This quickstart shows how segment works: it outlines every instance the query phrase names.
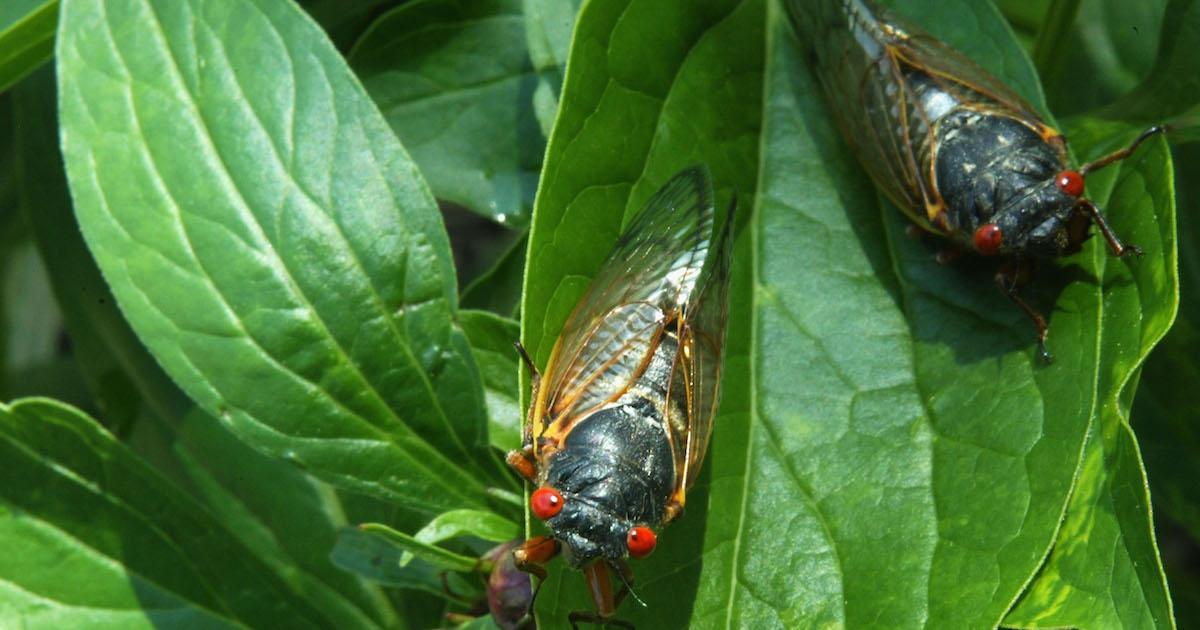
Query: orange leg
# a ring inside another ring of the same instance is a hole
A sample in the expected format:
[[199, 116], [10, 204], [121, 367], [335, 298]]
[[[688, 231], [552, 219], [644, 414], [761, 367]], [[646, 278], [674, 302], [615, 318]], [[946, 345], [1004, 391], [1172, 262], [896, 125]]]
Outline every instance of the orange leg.
[[[578, 611], [571, 612], [567, 617], [573, 628], [577, 629], [579, 623], [592, 623], [598, 625], [614, 625], [632, 630], [633, 626], [630, 622], [613, 618], [619, 600], [614, 596], [609, 568], [606, 562], [598, 560], [583, 568], [583, 572], [596, 609], [596, 612]], [[624, 596], [627, 589], [622, 591], [620, 598]]]
[[515, 566], [520, 570], [537, 577], [538, 582], [531, 596], [527, 612], [518, 623], [520, 628], [524, 626], [533, 620], [533, 611], [537, 596], [543, 583], [547, 576], [547, 572], [543, 565], [560, 552], [560, 546], [557, 540], [548, 536], [537, 536], [527, 540], [521, 545], [512, 551]]
[[522, 477], [531, 483], [536, 483], [538, 470], [536, 462], [532, 452], [532, 444], [521, 450], [515, 450], [509, 451], [506, 457], [507, 464], [511, 467]]

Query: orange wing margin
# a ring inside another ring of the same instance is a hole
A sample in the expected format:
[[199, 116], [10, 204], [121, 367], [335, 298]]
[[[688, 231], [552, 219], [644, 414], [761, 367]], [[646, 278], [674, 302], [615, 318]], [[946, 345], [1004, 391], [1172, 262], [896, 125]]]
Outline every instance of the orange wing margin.
[[[583, 298], [567, 320], [542, 378], [535, 412], [533, 436], [560, 440], [570, 429], [572, 421], [618, 398], [643, 371], [669, 322], [678, 316], [693, 298], [709, 249], [714, 218], [712, 183], [707, 169], [702, 166], [691, 167], [674, 176], [651, 198], [630, 223], [599, 270]], [[537, 450], [542, 440], [534, 440]]]

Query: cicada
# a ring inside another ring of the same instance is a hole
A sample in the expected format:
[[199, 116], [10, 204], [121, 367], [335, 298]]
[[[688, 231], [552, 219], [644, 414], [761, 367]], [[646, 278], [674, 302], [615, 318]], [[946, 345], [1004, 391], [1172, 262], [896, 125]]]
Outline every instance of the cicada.
[[994, 277], [998, 287], [1028, 315], [1036, 329], [1041, 358], [1051, 360], [1045, 344], [1048, 330], [1044, 317], [1017, 294], [1036, 260], [1070, 255], [1080, 249], [1094, 222], [1114, 255], [1142, 254], [1138, 248], [1121, 242], [1098, 207], [1084, 195], [1086, 175], [1131, 154], [1141, 142], [1162, 129], [1149, 128], [1127, 147], [1074, 169], [1070, 166], [1064, 134], [1047, 124], [1026, 101], [967, 57], [867, 0], [787, 0], [788, 10], [802, 43], [808, 48], [810, 64], [824, 88], [839, 128], [876, 185], [921, 228], [952, 240], [955, 250], [1005, 258]]
[[[571, 622], [624, 623], [611, 618], [630, 587], [633, 575], [625, 559], [646, 557], [655, 548], [658, 530], [683, 513], [687, 493], [702, 466], [718, 404], [727, 311], [732, 209], [716, 230], [712, 185], [706, 168], [693, 166], [672, 177], [644, 206], [622, 234], [561, 331], [544, 371], [538, 375], [527, 355], [523, 355], [534, 374], [532, 400], [523, 431], [523, 449], [509, 452], [508, 463], [535, 487], [530, 496], [531, 511], [552, 533], [529, 539], [514, 553], [518, 566], [544, 579], [544, 563], [561, 552], [568, 563], [584, 572], [596, 611], [571, 613]], [[622, 588], [615, 593], [612, 571]]]

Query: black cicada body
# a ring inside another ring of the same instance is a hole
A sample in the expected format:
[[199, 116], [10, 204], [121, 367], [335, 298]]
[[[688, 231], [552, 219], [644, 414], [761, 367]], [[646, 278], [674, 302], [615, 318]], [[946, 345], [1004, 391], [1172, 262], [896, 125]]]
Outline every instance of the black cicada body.
[[[546, 523], [553, 536], [532, 538], [514, 553], [519, 566], [544, 577], [542, 564], [561, 551], [570, 566], [583, 569], [596, 605], [596, 614], [572, 613], [572, 620], [610, 621], [632, 578], [625, 558], [649, 555], [656, 543], [656, 531], [682, 513], [687, 491], [702, 465], [717, 408], [726, 322], [732, 214], [716, 230], [712, 186], [706, 168], [694, 167], [677, 174], [659, 190], [628, 226], [562, 330], [543, 374], [535, 376], [533, 397], [524, 431], [525, 449], [509, 453], [509, 463], [536, 487], [531, 496], [531, 512]], [[614, 569], [625, 588], [615, 595], [609, 571]]]
[[1063, 134], [1048, 125], [1022, 98], [963, 55], [866, 0], [787, 0], [788, 11], [802, 43], [809, 48], [810, 63], [825, 91], [841, 131], [877, 186], [921, 228], [952, 240], [958, 249], [1007, 258], [997, 275], [997, 283], [1035, 322], [1042, 357], [1047, 358], [1045, 320], [1016, 294], [1019, 278], [1025, 278], [1033, 261], [1078, 252], [1095, 222], [1114, 254], [1141, 253], [1136, 247], [1122, 244], [1109, 227], [1099, 209], [1083, 195], [1086, 174], [1129, 155], [1139, 143], [1160, 128], [1149, 129], [1127, 148], [1076, 169], [1070, 166]]

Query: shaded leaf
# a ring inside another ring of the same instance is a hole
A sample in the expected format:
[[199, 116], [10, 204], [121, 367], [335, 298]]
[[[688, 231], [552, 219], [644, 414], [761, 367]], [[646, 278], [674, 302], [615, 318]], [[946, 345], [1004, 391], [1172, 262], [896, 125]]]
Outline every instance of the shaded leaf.
[[519, 325], [515, 322], [487, 312], [463, 310], [459, 314], [459, 322], [467, 336], [483, 377], [489, 424], [489, 435], [492, 445], [502, 451], [519, 448], [523, 417], [518, 398], [518, 356], [514, 344], [519, 336]]
[[1134, 88], [1114, 102], [1087, 114], [1083, 119], [1072, 124], [1076, 129], [1072, 142], [1079, 146], [1098, 144], [1105, 138], [1118, 134], [1130, 125], [1145, 126], [1164, 123], [1187, 130], [1186, 140], [1194, 140], [1199, 128], [1195, 113], [1200, 102], [1200, 61], [1194, 53], [1200, 45], [1200, 3], [1195, 0], [1167, 0], [1155, 61], [1147, 76]]
[[378, 523], [369, 523], [358, 526], [361, 531], [379, 538], [402, 552], [406, 552], [438, 569], [461, 572], [471, 572], [478, 566], [479, 558], [474, 558], [455, 553], [433, 544], [427, 543]]
[[402, 567], [400, 561], [405, 551], [382, 537], [355, 527], [349, 527], [340, 531], [331, 554], [332, 562], [345, 570], [391, 587], [406, 589], [422, 590], [428, 593], [441, 596], [443, 592], [437, 569], [423, 561], [412, 562]]
[[545, 145], [529, 103], [537, 79], [526, 48], [521, 0], [419, 0], [401, 6], [378, 19], [354, 47], [349, 60], [387, 120], [411, 154], [438, 199], [453, 202], [502, 223], [517, 226], [526, 225]]
[[213, 516], [162, 478], [88, 418], [70, 407], [49, 400], [27, 399], [0, 408], [0, 534], [6, 547], [23, 551], [0, 555], [0, 590], [7, 605], [5, 617], [33, 627], [150, 627], [154, 625], [177, 625], [181, 627], [231, 627], [236, 625], [309, 627], [330, 624], [331, 620], [287, 585], [225, 529]]
[[517, 317], [519, 309], [526, 253], [528, 245], [527, 234], [516, 240], [495, 262], [492, 267], [483, 273], [462, 290], [460, 301], [463, 308], [487, 310], [505, 317]]
[[1160, 139], [1105, 174], [1112, 192], [1096, 198], [1111, 208], [1123, 208], [1119, 216], [1113, 216], [1114, 228], [1148, 252], [1147, 258], [1132, 266], [1100, 255], [1094, 262], [1106, 293], [1100, 321], [1104, 336], [1099, 365], [1099, 390], [1103, 396], [1085, 447], [1083, 462], [1059, 537], [1045, 565], [1018, 604], [1005, 618], [1005, 624], [1023, 627], [1115, 627], [1174, 628], [1170, 599], [1154, 538], [1146, 476], [1136, 438], [1130, 425], [1130, 409], [1141, 363], [1171, 325], [1178, 303], [1172, 166], [1166, 143]]
[[7, 0], [0, 8], [0, 93], [4, 91], [38, 68], [52, 57], [58, 13], [58, 0]]
[[532, 105], [543, 134], [548, 137], [554, 124], [567, 56], [576, 18], [582, 0], [522, 0], [525, 19], [525, 29], [530, 58], [538, 74], [538, 82], [533, 95]]

